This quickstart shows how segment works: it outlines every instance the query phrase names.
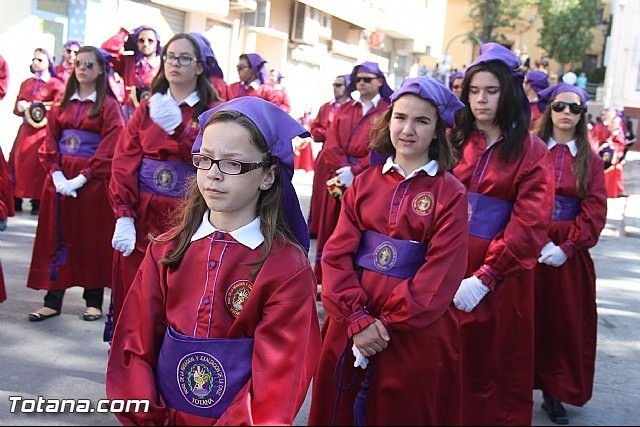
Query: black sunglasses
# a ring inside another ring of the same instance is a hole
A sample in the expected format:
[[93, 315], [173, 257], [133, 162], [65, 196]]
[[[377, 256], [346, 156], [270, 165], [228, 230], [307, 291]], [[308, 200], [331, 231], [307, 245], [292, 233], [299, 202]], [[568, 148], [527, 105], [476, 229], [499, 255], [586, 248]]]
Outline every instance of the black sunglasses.
[[576, 103], [571, 103], [559, 101], [551, 103], [551, 107], [554, 111], [559, 113], [564, 111], [566, 107], [569, 107], [569, 111], [573, 114], [577, 115], [583, 112], [584, 108], [583, 105]]
[[39, 62], [40, 63], [44, 62], [43, 61], [43, 59], [41, 58], [34, 58], [36, 57], [32, 58], [32, 62], [35, 61]]
[[342, 83], [333, 83], [333, 87], [335, 88], [339, 88], [345, 85]]
[[83, 66], [87, 69], [92, 69], [94, 65], [95, 65], [93, 61], [87, 60], [84, 61], [76, 60], [75, 59], [74, 64], [75, 68], [79, 68], [82, 66]]
[[371, 83], [371, 81], [378, 78], [379, 77], [356, 77], [355, 81], [358, 83], [362, 81], [366, 83]]
[[76, 55], [78, 52], [78, 50], [70, 49], [65, 49], [67, 54], [75, 53]]

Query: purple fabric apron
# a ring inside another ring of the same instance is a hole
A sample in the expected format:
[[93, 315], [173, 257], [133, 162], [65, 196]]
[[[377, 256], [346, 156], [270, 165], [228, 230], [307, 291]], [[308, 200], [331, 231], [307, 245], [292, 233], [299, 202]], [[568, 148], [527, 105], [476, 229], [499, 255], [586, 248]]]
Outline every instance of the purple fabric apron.
[[139, 172], [139, 184], [140, 190], [148, 193], [170, 197], [182, 198], [186, 197], [186, 186], [188, 178], [195, 174], [195, 167], [189, 163], [169, 161], [161, 161], [145, 158], [143, 158]]
[[566, 221], [575, 220], [575, 219], [581, 211], [581, 199], [557, 195], [555, 197], [553, 213], [552, 218], [553, 221]]
[[64, 155], [68, 155], [86, 158], [92, 157], [95, 153], [101, 140], [100, 134], [93, 132], [75, 129], [64, 129], [62, 133], [61, 137], [58, 143], [59, 152]]
[[232, 339], [214, 338], [200, 338], [183, 335], [176, 331], [169, 325], [166, 330], [158, 359], [156, 378], [157, 387], [165, 402], [170, 408], [203, 417], [218, 418], [223, 414], [239, 391], [251, 377], [253, 338], [236, 338]]
[[414, 277], [419, 268], [425, 263], [425, 258], [427, 250], [427, 244], [406, 240], [395, 239], [373, 231], [364, 231], [355, 260], [356, 265], [369, 270], [385, 275], [404, 279]]
[[491, 240], [500, 232], [504, 230], [510, 218], [513, 204], [510, 202], [473, 192], [468, 192], [469, 212], [469, 234], [476, 237]]

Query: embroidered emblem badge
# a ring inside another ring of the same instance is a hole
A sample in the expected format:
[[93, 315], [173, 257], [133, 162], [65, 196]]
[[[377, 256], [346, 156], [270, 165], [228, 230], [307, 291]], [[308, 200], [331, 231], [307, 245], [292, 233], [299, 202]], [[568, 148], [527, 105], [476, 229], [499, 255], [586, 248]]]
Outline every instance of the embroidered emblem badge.
[[175, 169], [169, 165], [163, 164], [157, 168], [154, 172], [153, 177], [153, 183], [157, 191], [164, 192], [172, 191], [177, 184], [178, 180], [178, 175]]
[[178, 364], [178, 382], [180, 390], [184, 398], [192, 405], [199, 408], [208, 408], [213, 406], [218, 403], [224, 394], [227, 384], [225, 371], [223, 366], [215, 357], [207, 353], [201, 352], [196, 352], [185, 355]]
[[421, 216], [425, 216], [431, 214], [434, 208], [434, 197], [432, 193], [428, 192], [422, 192], [415, 196], [412, 203], [412, 207], [415, 213]]
[[240, 280], [233, 283], [228, 289], [225, 296], [225, 303], [228, 310], [234, 317], [237, 317], [243, 309], [246, 302], [250, 296], [253, 284], [245, 280]]
[[77, 152], [79, 149], [81, 144], [79, 139], [74, 135], [72, 135], [67, 139], [65, 144], [68, 152], [73, 153]]
[[395, 264], [397, 260], [397, 250], [395, 246], [390, 242], [383, 242], [375, 249], [374, 254], [374, 264], [379, 270], [384, 271], [391, 269]]

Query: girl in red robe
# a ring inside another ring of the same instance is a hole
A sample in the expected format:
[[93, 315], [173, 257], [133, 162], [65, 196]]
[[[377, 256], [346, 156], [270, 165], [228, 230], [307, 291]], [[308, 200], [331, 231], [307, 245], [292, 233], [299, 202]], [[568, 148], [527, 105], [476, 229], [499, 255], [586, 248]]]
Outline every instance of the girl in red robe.
[[548, 242], [542, 249], [535, 271], [535, 368], [534, 388], [543, 390], [543, 408], [551, 420], [558, 424], [569, 424], [568, 415], [561, 402], [582, 407], [592, 396], [597, 335], [596, 275], [589, 249], [595, 246], [606, 221], [607, 199], [602, 161], [590, 148], [586, 116], [587, 93], [575, 86], [561, 83], [540, 92], [541, 101], [549, 105], [542, 116], [538, 134], [547, 144], [552, 157], [555, 182], [555, 204], [552, 222], [548, 234]]
[[379, 155], [374, 157], [373, 165], [356, 177], [344, 195], [341, 213], [336, 228], [324, 248], [322, 299], [327, 317], [322, 329], [323, 345], [319, 368], [314, 382], [309, 420], [309, 425], [460, 425], [460, 341], [457, 315], [451, 301], [463, 277], [468, 245], [467, 200], [465, 188], [448, 172], [454, 163], [453, 153], [446, 139], [445, 128], [453, 125], [454, 112], [463, 106], [454, 93], [431, 77], [408, 78], [391, 97], [392, 105], [372, 132], [372, 147]]
[[196, 33], [180, 33], [171, 38], [165, 47], [162, 67], [152, 86], [153, 95], [147, 100], [143, 100], [135, 112], [115, 150], [110, 187], [110, 194], [116, 214], [116, 223], [112, 244], [117, 251], [114, 257], [114, 292], [113, 323], [117, 320], [130, 285], [143, 259], [149, 241], [148, 234], [160, 234], [168, 230], [171, 211], [184, 202], [186, 195], [185, 185], [187, 178], [195, 173], [191, 160], [191, 148], [199, 130], [198, 115], [220, 102], [209, 80], [213, 72], [213, 53], [203, 36]]
[[467, 187], [469, 200], [469, 255], [466, 274], [454, 299], [454, 304], [459, 310], [462, 334], [463, 388], [463, 425], [530, 425], [532, 405], [534, 335], [533, 272], [540, 250], [546, 241], [553, 203], [553, 190], [547, 148], [541, 140], [528, 132], [529, 118], [528, 103], [522, 87], [522, 74], [516, 71], [520, 64], [519, 57], [497, 43], [487, 43], [480, 48], [480, 55], [465, 72], [461, 99], [466, 105], [460, 112], [451, 134], [452, 144], [460, 149], [461, 159], [453, 174]]
[[74, 71], [67, 83], [61, 103], [52, 107], [47, 124], [47, 136], [39, 151], [40, 162], [48, 173], [42, 192], [41, 211], [38, 223], [27, 284], [30, 288], [47, 290], [43, 307], [29, 315], [30, 321], [40, 321], [60, 314], [65, 290], [70, 287], [79, 285], [85, 288], [83, 296], [87, 307], [82, 319], [91, 321], [101, 318], [104, 286], [110, 286], [112, 252], [109, 241], [114, 229], [107, 191], [114, 148], [125, 127], [117, 100], [109, 92], [106, 83], [108, 54], [90, 46], [79, 48]]
[[244, 97], [218, 106], [200, 117], [201, 132], [193, 147], [193, 163], [198, 169], [196, 179], [192, 181], [187, 204], [174, 215], [177, 227], [152, 241], [126, 299], [113, 339], [107, 367], [106, 390], [109, 399], [149, 399], [151, 409], [145, 413], [120, 413], [116, 415], [123, 424], [180, 425], [291, 425], [303, 402], [317, 364], [321, 345], [315, 300], [316, 283], [307, 255], [309, 242], [305, 221], [292, 183], [293, 169], [292, 138], [307, 133], [298, 123], [275, 105], [254, 97]]

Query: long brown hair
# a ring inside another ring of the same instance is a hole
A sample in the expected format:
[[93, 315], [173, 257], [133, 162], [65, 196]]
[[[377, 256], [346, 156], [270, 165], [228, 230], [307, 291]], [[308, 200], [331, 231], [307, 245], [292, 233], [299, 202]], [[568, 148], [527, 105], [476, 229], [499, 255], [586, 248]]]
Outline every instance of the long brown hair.
[[[285, 218], [284, 209], [281, 202], [282, 186], [280, 179], [280, 169], [276, 168], [276, 174], [274, 183], [269, 189], [261, 191], [257, 205], [256, 216], [260, 218], [261, 230], [264, 237], [264, 242], [262, 246], [262, 256], [257, 262], [247, 265], [256, 267], [251, 273], [251, 277], [255, 278], [259, 272], [276, 240], [284, 241], [297, 247], [304, 253], [303, 249], [298, 243]], [[159, 262], [172, 268], [177, 268], [190, 244], [191, 238], [201, 224], [203, 216], [208, 209], [206, 202], [198, 188], [196, 178], [192, 177], [188, 184], [188, 197], [185, 203], [173, 217], [175, 218], [174, 229], [161, 238], [150, 237], [152, 240], [160, 242], [164, 241], [177, 240], [176, 248], [165, 258]], [[216, 123], [235, 123], [245, 128], [250, 133], [250, 140], [263, 154], [263, 160], [269, 165], [275, 164], [275, 160], [269, 152], [265, 139], [254, 123], [246, 116], [240, 112], [229, 110], [221, 110], [213, 114], [202, 128], [202, 133], [209, 126]], [[271, 166], [264, 166], [265, 170]]]
[[[95, 84], [96, 96], [96, 100], [88, 114], [89, 118], [97, 117], [100, 113], [102, 106], [107, 95], [107, 72], [105, 69], [105, 62], [99, 50], [93, 46], [83, 46], [78, 51], [77, 56], [81, 53], [88, 52], [93, 53], [96, 59], [96, 65], [100, 68], [101, 72], [98, 76]], [[74, 67], [73, 71], [70, 75], [67, 81], [63, 97], [60, 105], [60, 109], [63, 110], [69, 105], [70, 99], [79, 89], [79, 83], [76, 76]]]
[[[590, 166], [591, 150], [590, 144], [588, 138], [588, 129], [585, 109], [580, 114], [580, 118], [574, 130], [574, 136], [578, 152], [577, 152], [575, 164], [576, 184], [579, 194], [583, 197], [587, 195], [590, 175], [589, 170]], [[551, 102], [549, 102], [543, 114], [536, 127], [535, 132], [544, 142], [548, 144], [551, 137], [553, 137], [553, 122], [551, 118]]]
[[[446, 125], [438, 113], [438, 116], [435, 132], [435, 144], [433, 140], [429, 147], [428, 153], [430, 160], [438, 160], [438, 172], [449, 170], [455, 165], [454, 153], [451, 146], [447, 140], [446, 133]], [[396, 151], [391, 141], [389, 125], [393, 112], [393, 103], [385, 114], [378, 117], [375, 121], [370, 133], [370, 142], [369, 147], [378, 153], [387, 156], [395, 156]]]

